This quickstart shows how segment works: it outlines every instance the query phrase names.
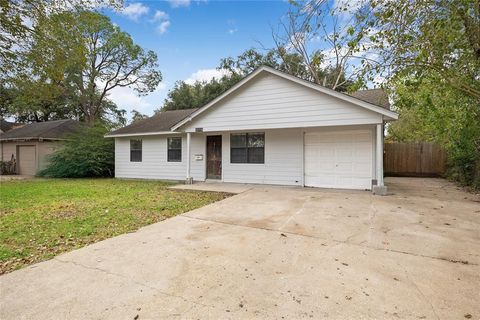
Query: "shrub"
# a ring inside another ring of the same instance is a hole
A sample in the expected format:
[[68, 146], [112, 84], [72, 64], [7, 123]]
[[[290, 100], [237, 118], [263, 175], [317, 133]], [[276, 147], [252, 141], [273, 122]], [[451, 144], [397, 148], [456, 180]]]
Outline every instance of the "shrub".
[[92, 127], [86, 126], [74, 134], [68, 137], [63, 146], [52, 154], [49, 158], [49, 163], [46, 169], [42, 170], [38, 176], [61, 178], [103, 177], [109, 177], [114, 175], [114, 140], [103, 136], [110, 130], [102, 125], [98, 124]]
[[15, 169], [16, 165], [15, 160], [11, 160], [9, 161], [0, 161], [0, 175], [10, 175], [15, 174], [16, 170]]

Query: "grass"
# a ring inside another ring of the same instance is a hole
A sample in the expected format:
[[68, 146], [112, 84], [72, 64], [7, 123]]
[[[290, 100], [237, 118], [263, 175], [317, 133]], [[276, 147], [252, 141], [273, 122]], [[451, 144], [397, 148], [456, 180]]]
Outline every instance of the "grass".
[[108, 179], [35, 179], [31, 180], [1, 182], [0, 189], [0, 274], [12, 271], [33, 263], [51, 258], [61, 253], [114, 236], [137, 230], [141, 227], [220, 200], [228, 196], [227, 194], [189, 191], [176, 191], [168, 189], [170, 182]]

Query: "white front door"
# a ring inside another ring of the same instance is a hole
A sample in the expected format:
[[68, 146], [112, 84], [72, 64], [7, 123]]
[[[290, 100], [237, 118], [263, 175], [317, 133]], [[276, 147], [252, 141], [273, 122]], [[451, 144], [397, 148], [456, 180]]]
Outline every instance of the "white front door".
[[371, 130], [340, 130], [338, 131], [327, 131], [309, 132], [305, 134], [305, 146], [304, 150], [305, 154], [305, 185], [313, 187], [352, 189], [371, 189], [371, 183], [373, 176], [373, 135]]

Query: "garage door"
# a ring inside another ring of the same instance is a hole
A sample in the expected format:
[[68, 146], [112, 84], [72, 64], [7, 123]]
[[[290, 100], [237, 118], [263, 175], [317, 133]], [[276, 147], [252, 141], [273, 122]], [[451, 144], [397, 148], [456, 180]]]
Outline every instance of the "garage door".
[[35, 146], [19, 146], [18, 149], [19, 150], [18, 155], [18, 164], [19, 174], [26, 175], [35, 175], [36, 171], [36, 165]]
[[372, 171], [372, 147], [372, 131], [368, 130], [357, 130], [353, 131], [334, 131], [305, 133], [305, 186], [331, 188], [360, 189], [371, 189]]

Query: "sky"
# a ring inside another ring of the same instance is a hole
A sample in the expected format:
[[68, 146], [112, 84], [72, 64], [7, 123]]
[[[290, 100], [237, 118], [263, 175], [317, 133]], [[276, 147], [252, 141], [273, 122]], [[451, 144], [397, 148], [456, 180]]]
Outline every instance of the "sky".
[[121, 108], [127, 110], [129, 118], [132, 109], [151, 116], [163, 103], [169, 89], [171, 89], [176, 81], [183, 80], [190, 83], [196, 80], [208, 80], [220, 74], [216, 68], [222, 58], [239, 55], [248, 48], [273, 47], [272, 28], [277, 28], [280, 18], [288, 12], [289, 3], [283, 0], [253, 1], [202, 0], [198, 1], [186, 0], [147, 0], [143, 1], [126, 1], [122, 11], [107, 10], [103, 12], [124, 31], [131, 35], [135, 43], [147, 50], [152, 50], [157, 53], [159, 66], [163, 79], [155, 92], [143, 97], [138, 97], [134, 91], [128, 88], [115, 88], [109, 97]]

